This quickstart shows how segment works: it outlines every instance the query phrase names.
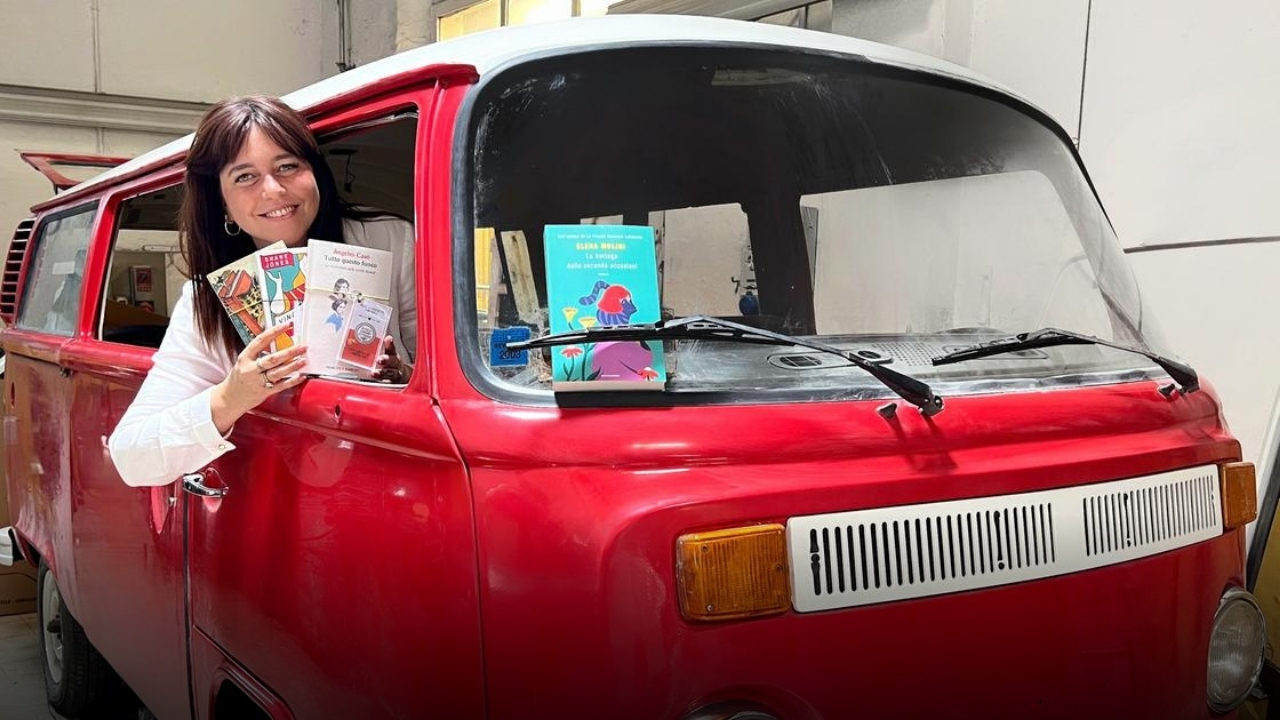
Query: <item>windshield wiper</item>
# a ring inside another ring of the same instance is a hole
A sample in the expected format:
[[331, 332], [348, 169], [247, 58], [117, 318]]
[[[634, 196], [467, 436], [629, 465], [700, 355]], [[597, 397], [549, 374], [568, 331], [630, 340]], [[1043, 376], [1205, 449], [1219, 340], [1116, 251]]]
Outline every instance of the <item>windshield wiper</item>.
[[1198, 376], [1195, 370], [1186, 364], [1170, 359], [1145, 349], [1104, 340], [1099, 338], [1054, 328], [1044, 328], [1039, 330], [1014, 335], [960, 349], [932, 359], [932, 364], [936, 366], [961, 362], [968, 360], [1023, 350], [1066, 345], [1079, 345], [1088, 344], [1108, 347], [1141, 355], [1151, 360], [1164, 370], [1175, 382], [1185, 395], [1199, 390]]
[[679, 339], [694, 339], [782, 346], [797, 346], [835, 355], [864, 370], [906, 401], [918, 407], [924, 416], [931, 416], [943, 410], [944, 401], [924, 382], [883, 366], [868, 362], [855, 354], [833, 346], [805, 339], [772, 332], [708, 316], [691, 316], [650, 324], [622, 326], [597, 327], [554, 334], [524, 341], [506, 343], [508, 349], [519, 350], [585, 343]]

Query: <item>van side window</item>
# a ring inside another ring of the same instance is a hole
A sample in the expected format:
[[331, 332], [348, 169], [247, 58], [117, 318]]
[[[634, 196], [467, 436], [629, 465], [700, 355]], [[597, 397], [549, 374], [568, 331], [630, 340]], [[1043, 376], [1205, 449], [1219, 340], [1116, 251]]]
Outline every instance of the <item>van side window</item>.
[[39, 225], [35, 240], [35, 251], [15, 326], [19, 328], [70, 336], [74, 332], [81, 303], [81, 287], [85, 263], [97, 206], [97, 202], [47, 218]]
[[[415, 360], [417, 329], [413, 271], [415, 166], [417, 130], [417, 113], [410, 108], [393, 114], [362, 121], [323, 134], [318, 137], [321, 152], [333, 177], [344, 208], [344, 215], [349, 242], [369, 242], [370, 246], [396, 251], [401, 261], [392, 268], [392, 301], [397, 310], [391, 322], [397, 323], [402, 355], [411, 365]], [[388, 326], [387, 334], [395, 334], [393, 328]]]
[[416, 113], [406, 111], [395, 115], [361, 123], [326, 134], [320, 138], [321, 150], [333, 175], [343, 202], [349, 206], [372, 212], [394, 215], [413, 222], [414, 153], [417, 119]]
[[112, 251], [108, 267], [99, 324], [99, 336], [102, 340], [146, 347], [158, 347], [168, 325], [168, 319], [179, 297], [186, 278], [184, 261], [180, 254], [176, 222], [182, 195], [182, 186], [173, 186], [124, 200], [120, 207]]

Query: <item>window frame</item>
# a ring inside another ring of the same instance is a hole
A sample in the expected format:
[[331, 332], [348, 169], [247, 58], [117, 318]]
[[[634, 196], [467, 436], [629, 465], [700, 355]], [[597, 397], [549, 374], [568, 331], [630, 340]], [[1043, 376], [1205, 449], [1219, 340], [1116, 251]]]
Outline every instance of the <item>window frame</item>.
[[[18, 302], [13, 324], [14, 329], [69, 338], [74, 337], [78, 331], [86, 293], [85, 276], [93, 246], [93, 241], [102, 217], [102, 203], [100, 198], [95, 198], [68, 208], [41, 216], [32, 232], [31, 246], [28, 251], [30, 259], [26, 266], [21, 296]], [[75, 255], [84, 254], [79, 268], [73, 268], [73, 274], [79, 273], [81, 283], [74, 307], [72, 327], [61, 329], [50, 329], [46, 327], [59, 293], [55, 288], [37, 324], [30, 323], [30, 314], [39, 292], [51, 284], [55, 275], [43, 284], [40, 270], [46, 245], [47, 235], [51, 224], [65, 219], [90, 213], [91, 219], [84, 235], [83, 247], [76, 249]]]
[[[91, 339], [100, 342], [116, 345], [154, 350], [150, 345], [122, 342], [118, 340], [103, 337], [106, 319], [106, 304], [110, 299], [108, 289], [120, 230], [122, 209], [131, 201], [143, 196], [173, 188], [182, 188], [184, 173], [180, 170], [171, 170], [147, 182], [122, 188], [110, 196], [104, 216], [110, 219], [110, 233], [104, 253], [104, 258], [99, 282], [95, 289], [98, 295], [95, 305], [95, 314], [90, 327]], [[177, 218], [174, 218], [174, 233], [179, 231]]]

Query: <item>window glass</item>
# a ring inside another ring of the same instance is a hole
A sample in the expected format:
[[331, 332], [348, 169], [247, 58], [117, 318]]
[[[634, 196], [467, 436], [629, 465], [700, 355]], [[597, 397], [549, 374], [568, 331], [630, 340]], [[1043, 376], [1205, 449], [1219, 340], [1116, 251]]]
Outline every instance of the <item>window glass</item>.
[[662, 301], [665, 313], [675, 316], [702, 314], [726, 317], [755, 314], [752, 309], [758, 306], [747, 216], [737, 204], [669, 210], [653, 214], [650, 224], [661, 230]]
[[447, 40], [482, 31], [499, 27], [501, 23], [501, 9], [500, 0], [484, 0], [462, 10], [439, 18], [437, 25], [437, 40]]
[[[416, 112], [407, 109], [393, 115], [373, 119], [327, 133], [319, 138], [321, 151], [336, 182], [339, 195], [345, 206], [346, 232], [360, 233], [370, 240], [370, 246], [404, 252], [398, 260], [411, 259], [414, 252], [414, 209], [415, 165], [418, 119]], [[399, 336], [404, 345], [400, 357], [412, 363], [416, 360], [418, 325], [413, 322], [410, 310], [416, 301], [413, 272], [402, 262], [391, 266], [391, 303], [393, 314], [386, 333], [395, 335], [393, 322], [399, 325]], [[272, 277], [276, 287], [280, 287], [280, 277]], [[273, 283], [264, 279], [263, 286], [268, 289]], [[323, 302], [335, 299], [322, 293]], [[318, 341], [308, 340], [313, 349]], [[340, 327], [332, 326], [335, 336]]]
[[69, 336], [74, 332], [81, 304], [82, 280], [97, 204], [43, 220], [37, 231], [34, 254], [26, 282], [22, 304], [15, 323], [16, 327]]
[[182, 196], [182, 186], [174, 186], [124, 200], [119, 208], [115, 240], [108, 268], [99, 327], [99, 338], [108, 341], [148, 347], [158, 347], [168, 326], [168, 320], [179, 297], [186, 278], [186, 265], [180, 253], [176, 223]]
[[[852, 59], [754, 49], [636, 48], [551, 59], [510, 71], [481, 90], [471, 132], [473, 220], [478, 243], [498, 239], [489, 257], [489, 299], [484, 314], [458, 323], [478, 330], [473, 357], [487, 358], [493, 333], [548, 333], [544, 228], [572, 223], [648, 225], [654, 229], [659, 296], [664, 317], [714, 316], [871, 357], [950, 392], [990, 392], [993, 378], [1026, 386], [1096, 382], [1153, 368], [1141, 355], [1079, 344], [935, 367], [930, 360], [953, 349], [1047, 326], [1160, 350], [1163, 342], [1142, 309], [1132, 273], [1069, 144], [1040, 120], [1003, 101], [928, 78], [920, 79]], [[876, 379], [838, 354], [795, 361], [791, 355], [818, 352], [701, 338], [666, 342], [667, 393], [825, 391], [845, 397], [887, 396]], [[550, 390], [542, 353], [530, 353], [529, 366], [477, 368], [518, 389]]]

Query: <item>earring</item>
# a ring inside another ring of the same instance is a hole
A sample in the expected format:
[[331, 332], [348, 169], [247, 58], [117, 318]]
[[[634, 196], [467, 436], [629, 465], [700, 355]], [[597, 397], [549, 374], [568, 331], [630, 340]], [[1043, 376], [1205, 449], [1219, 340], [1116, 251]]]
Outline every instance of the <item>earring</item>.
[[224, 230], [228, 236], [235, 236], [241, 234], [241, 228], [227, 217], [224, 220]]

